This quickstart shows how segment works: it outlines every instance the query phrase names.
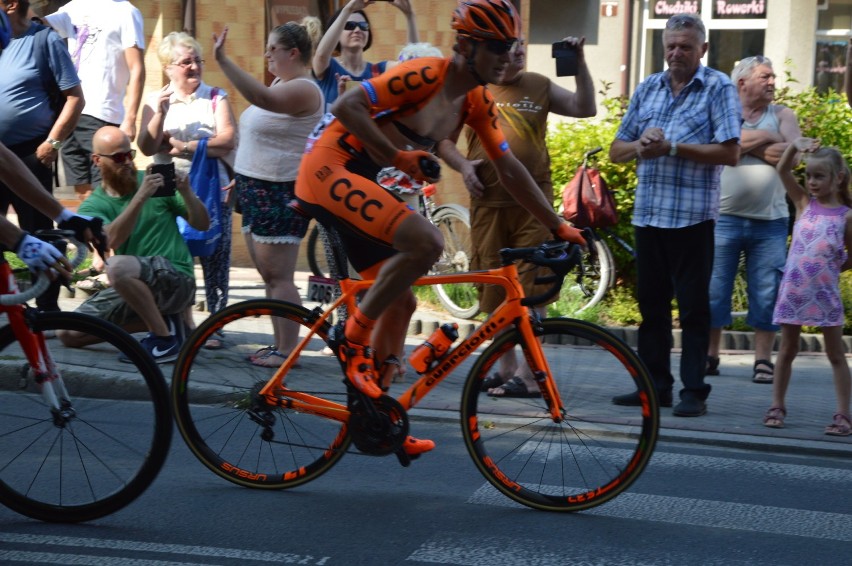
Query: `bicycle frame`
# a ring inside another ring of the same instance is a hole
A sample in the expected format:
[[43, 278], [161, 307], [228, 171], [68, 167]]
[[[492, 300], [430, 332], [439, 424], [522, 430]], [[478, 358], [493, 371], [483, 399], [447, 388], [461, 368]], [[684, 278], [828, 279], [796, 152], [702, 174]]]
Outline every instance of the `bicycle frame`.
[[[423, 276], [414, 282], [415, 287], [447, 283], [479, 283], [500, 285], [506, 292], [506, 297], [496, 310], [468, 336], [455, 346], [432, 368], [417, 379], [397, 400], [406, 411], [412, 408], [484, 343], [505, 328], [515, 324], [523, 337], [524, 354], [541, 391], [542, 397], [549, 408], [551, 418], [557, 423], [563, 419], [563, 404], [551, 378], [550, 369], [535, 333], [531, 310], [520, 302], [526, 296], [519, 280], [517, 266], [513, 263], [496, 269], [452, 274]], [[259, 392], [271, 406], [280, 406], [321, 416], [342, 422], [348, 422], [349, 412], [345, 405], [333, 402], [302, 392], [287, 389], [284, 385], [285, 376], [295, 363], [299, 355], [319, 329], [327, 322], [332, 313], [345, 304], [351, 310], [355, 305], [355, 298], [359, 292], [370, 288], [374, 281], [345, 279], [339, 281], [342, 292], [341, 296], [314, 320], [307, 334]], [[280, 399], [279, 394], [286, 390], [286, 399]]]
[[[0, 313], [5, 313], [15, 336], [23, 351], [29, 365], [35, 376], [35, 381], [38, 385], [46, 402], [56, 411], [62, 410], [60, 399], [68, 400], [69, 396], [59, 373], [46, 345], [44, 333], [32, 331], [26, 321], [28, 307], [24, 304], [0, 305]], [[18, 287], [12, 269], [6, 261], [0, 261], [0, 294], [6, 295], [18, 293]]]

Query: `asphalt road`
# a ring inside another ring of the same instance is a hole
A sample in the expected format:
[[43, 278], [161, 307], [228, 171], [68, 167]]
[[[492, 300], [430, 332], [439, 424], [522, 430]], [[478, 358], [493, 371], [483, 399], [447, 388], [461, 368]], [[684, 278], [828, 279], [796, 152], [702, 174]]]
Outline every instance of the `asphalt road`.
[[404, 469], [394, 459], [347, 455], [334, 469], [312, 483], [287, 491], [259, 491], [237, 487], [211, 474], [194, 459], [178, 437], [163, 472], [148, 492], [124, 510], [89, 524], [72, 526], [37, 523], [0, 507], [0, 564], [172, 565], [239, 565], [302, 564], [328, 566], [436, 564], [476, 566], [540, 566], [582, 564], [832, 565], [847, 564], [852, 548], [852, 485], [848, 480], [848, 459], [780, 454], [670, 442], [660, 444], [645, 474], [631, 489], [608, 504], [577, 514], [546, 513], [519, 506], [495, 492], [480, 475], [466, 454], [456, 422], [416, 419], [417, 433], [436, 439], [438, 448]]

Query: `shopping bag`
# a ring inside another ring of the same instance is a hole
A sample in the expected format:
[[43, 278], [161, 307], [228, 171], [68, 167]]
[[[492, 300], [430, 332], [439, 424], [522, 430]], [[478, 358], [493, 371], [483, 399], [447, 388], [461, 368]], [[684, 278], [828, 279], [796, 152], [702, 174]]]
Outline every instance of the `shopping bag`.
[[207, 209], [210, 220], [209, 230], [201, 231], [197, 230], [188, 224], [184, 218], [178, 217], [179, 229], [193, 257], [206, 257], [213, 254], [222, 236], [222, 227], [220, 218], [222, 202], [222, 198], [219, 174], [218, 159], [206, 156], [207, 138], [200, 139], [192, 160], [189, 179], [193, 191]]

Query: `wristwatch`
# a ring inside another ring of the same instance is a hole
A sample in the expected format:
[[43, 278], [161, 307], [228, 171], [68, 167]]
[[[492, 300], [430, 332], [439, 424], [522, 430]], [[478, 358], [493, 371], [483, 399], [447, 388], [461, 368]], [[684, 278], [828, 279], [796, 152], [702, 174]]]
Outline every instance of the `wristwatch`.
[[56, 140], [52, 138], [48, 137], [46, 140], [53, 148], [57, 150], [61, 149], [63, 142]]
[[668, 155], [674, 158], [677, 154], [677, 142], [673, 140], [670, 144], [670, 149]]

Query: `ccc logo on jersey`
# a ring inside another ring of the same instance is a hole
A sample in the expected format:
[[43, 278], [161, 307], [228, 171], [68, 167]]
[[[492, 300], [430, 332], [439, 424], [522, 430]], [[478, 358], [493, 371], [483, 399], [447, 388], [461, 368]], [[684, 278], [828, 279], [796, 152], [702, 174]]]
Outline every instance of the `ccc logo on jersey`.
[[417, 70], [411, 71], [399, 76], [391, 78], [388, 82], [388, 90], [395, 95], [399, 95], [409, 91], [418, 90], [421, 86], [431, 84], [436, 82], [438, 78], [432, 66], [427, 66]]
[[352, 189], [352, 183], [346, 178], [335, 181], [330, 187], [329, 192], [331, 199], [342, 204], [347, 210], [357, 213], [365, 220], [369, 222], [375, 220], [376, 214], [380, 212], [384, 205], [379, 201], [374, 199], [368, 198], [367, 193], [359, 189]]

